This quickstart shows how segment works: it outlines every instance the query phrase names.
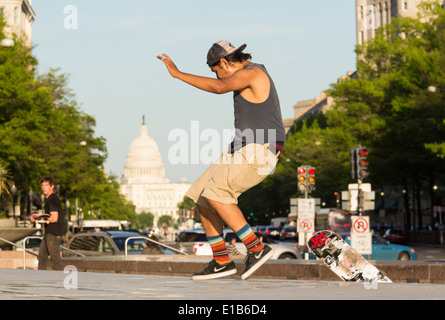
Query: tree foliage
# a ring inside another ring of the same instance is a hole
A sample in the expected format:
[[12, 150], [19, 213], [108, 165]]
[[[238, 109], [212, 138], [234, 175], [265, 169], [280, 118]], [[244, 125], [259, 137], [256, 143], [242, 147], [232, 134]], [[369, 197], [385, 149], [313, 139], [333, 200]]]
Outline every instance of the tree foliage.
[[[303, 164], [310, 164], [316, 168], [317, 176], [316, 190], [311, 196], [320, 198], [328, 205], [332, 204], [334, 191], [347, 189], [347, 184], [352, 182], [349, 173], [350, 159], [349, 150], [359, 144], [368, 148], [370, 164], [370, 176], [367, 182], [371, 182], [374, 190], [386, 186], [400, 186], [408, 191], [415, 190], [419, 196], [422, 190], [431, 191], [433, 185], [443, 181], [445, 170], [445, 122], [445, 11], [436, 3], [423, 3], [418, 18], [400, 17], [392, 20], [391, 24], [377, 30], [375, 39], [356, 47], [357, 59], [357, 72], [355, 77], [340, 80], [325, 92], [335, 100], [334, 107], [323, 115], [313, 116], [295, 124], [289, 134], [275, 174], [245, 195], [240, 203], [244, 211], [254, 210], [263, 218], [265, 213], [279, 213], [286, 215], [289, 205], [289, 198], [297, 195], [297, 167]], [[427, 89], [432, 86], [437, 87], [436, 93]]]
[[[129, 205], [119, 193], [119, 187], [115, 177], [107, 177], [102, 166], [107, 156], [106, 142], [104, 138], [95, 136], [95, 119], [81, 110], [72, 91], [68, 86], [69, 77], [55, 68], [44, 74], [37, 74], [36, 69], [38, 61], [32, 54], [32, 48], [26, 47], [20, 38], [14, 37], [14, 47], [0, 47], [0, 158], [9, 169], [11, 179], [16, 186], [19, 194], [26, 196], [30, 188], [36, 193], [40, 193], [40, 179], [44, 176], [53, 176], [58, 186], [57, 190], [63, 199], [70, 199], [71, 204], [75, 198], [92, 210], [100, 209], [103, 213], [103, 217], [124, 220], [136, 220], [134, 206]], [[0, 21], [0, 41], [4, 38], [3, 29], [4, 22]]]

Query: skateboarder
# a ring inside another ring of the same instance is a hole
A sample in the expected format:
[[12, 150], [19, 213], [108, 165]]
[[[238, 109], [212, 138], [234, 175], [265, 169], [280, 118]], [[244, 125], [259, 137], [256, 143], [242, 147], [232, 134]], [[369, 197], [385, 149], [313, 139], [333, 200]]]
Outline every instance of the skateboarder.
[[[41, 188], [46, 197], [46, 201], [44, 207], [44, 213], [49, 214], [48, 223], [43, 225], [44, 231], [44, 236], [39, 249], [38, 260], [38, 270], [47, 270], [48, 262], [52, 263], [53, 269], [56, 270], [63, 270], [63, 266], [60, 254], [60, 246], [62, 242], [62, 237], [64, 233], [64, 219], [60, 200], [54, 192], [54, 179], [51, 177], [45, 177], [41, 179]], [[36, 215], [31, 216], [31, 221], [35, 221]]]
[[216, 75], [216, 79], [181, 72], [168, 55], [162, 54], [157, 56], [166, 66], [171, 76], [197, 88], [215, 94], [234, 92], [235, 130], [235, 137], [228, 150], [195, 181], [186, 195], [194, 200], [198, 207], [207, 238], [212, 248], [214, 258], [205, 270], [192, 276], [194, 280], [219, 278], [237, 273], [235, 265], [230, 259], [223, 236], [223, 221], [233, 230], [245, 245], [248, 251], [246, 266], [241, 278], [246, 279], [273, 255], [272, 249], [258, 240], [237, 205], [239, 195], [263, 181], [267, 175], [274, 171], [278, 157], [283, 148], [285, 137], [278, 95], [273, 82], [264, 65], [250, 62], [252, 55], [242, 52], [246, 47], [245, 43], [236, 49], [229, 41], [224, 40], [213, 44], [207, 54], [207, 64]]

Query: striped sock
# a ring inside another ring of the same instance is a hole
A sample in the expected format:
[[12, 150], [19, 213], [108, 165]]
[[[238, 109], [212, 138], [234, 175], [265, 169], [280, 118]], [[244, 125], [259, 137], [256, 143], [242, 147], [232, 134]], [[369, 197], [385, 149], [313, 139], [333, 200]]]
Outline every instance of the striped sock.
[[248, 251], [259, 251], [263, 249], [264, 247], [263, 243], [261, 243], [254, 233], [250, 226], [247, 223], [245, 226], [235, 233], [244, 244], [246, 247]]
[[231, 260], [230, 260], [225, 242], [224, 243], [223, 235], [219, 235], [221, 236], [217, 236], [207, 237], [212, 249], [214, 259], [218, 264], [223, 265], [229, 264]]

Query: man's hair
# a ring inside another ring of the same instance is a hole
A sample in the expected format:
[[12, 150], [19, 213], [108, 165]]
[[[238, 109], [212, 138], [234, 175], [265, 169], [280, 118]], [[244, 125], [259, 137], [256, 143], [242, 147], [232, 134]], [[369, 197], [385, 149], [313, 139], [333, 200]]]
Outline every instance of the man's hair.
[[54, 185], [54, 180], [53, 178], [49, 176], [46, 176], [42, 178], [40, 182], [41, 185], [44, 182], [48, 182], [51, 186]]
[[[247, 60], [251, 60], [252, 58], [251, 54], [247, 53], [239, 52], [241, 51], [237, 51], [232, 54], [230, 54], [222, 58], [222, 59], [226, 59], [229, 63], [230, 64], [236, 63], [238, 62], [242, 62]], [[218, 66], [220, 63], [221, 58], [217, 63], [216, 63], [211, 67]]]

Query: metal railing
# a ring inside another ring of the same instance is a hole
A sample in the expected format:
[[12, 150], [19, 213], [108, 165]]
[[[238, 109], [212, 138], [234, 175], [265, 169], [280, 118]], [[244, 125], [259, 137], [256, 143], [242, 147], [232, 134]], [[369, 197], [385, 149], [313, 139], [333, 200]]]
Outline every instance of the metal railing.
[[61, 249], [75, 254], [81, 257], [85, 257], [87, 256], [74, 250], [68, 248], [62, 245], [61, 246], [60, 245]]
[[[23, 239], [23, 246], [22, 246], [18, 244], [2, 238], [0, 238], [0, 241], [3, 241], [15, 247], [19, 248], [23, 250], [23, 268], [25, 271], [26, 267], [26, 252], [35, 256], [38, 256], [38, 254], [31, 250], [26, 249], [26, 241], [29, 239], [41, 239], [44, 237], [38, 236], [28, 236]], [[62, 245], [60, 245], [60, 248], [69, 252], [73, 253], [82, 257], [86, 257], [86, 256], [80, 253], [65, 247]]]
[[[38, 256], [38, 254], [31, 250], [26, 249], [26, 241], [29, 239], [41, 239], [44, 237], [38, 236], [28, 236], [23, 239], [23, 246], [5, 239], [1, 238], [0, 237], [0, 241], [3, 241], [15, 247], [19, 248], [23, 250], [23, 269], [26, 270], [26, 253], [33, 254], [31, 255]], [[151, 242], [166, 248], [167, 249], [180, 254], [185, 255], [189, 255], [182, 251], [167, 245], [144, 236], [130, 237], [126, 239], [125, 244], [125, 260], [127, 260], [128, 254], [128, 241], [132, 239], [143, 239]], [[64, 245], [60, 245], [61, 249], [75, 254], [82, 257], [87, 257], [83, 254], [63, 246]]]
[[156, 244], [164, 247], [168, 249], [169, 250], [185, 255], [189, 255], [188, 254], [182, 251], [167, 245], [144, 236], [136, 236], [134, 237], [128, 237], [125, 241], [125, 259], [127, 262], [128, 250], [128, 244], [129, 240], [134, 239], [142, 239], [150, 241]]
[[33, 254], [37, 256], [39, 256], [32, 251], [30, 251], [26, 250], [26, 241], [29, 239], [40, 239], [41, 241], [42, 237], [40, 236], [28, 236], [23, 239], [23, 248], [22, 246], [23, 252], [23, 269], [26, 270], [26, 252], [28, 252]]

